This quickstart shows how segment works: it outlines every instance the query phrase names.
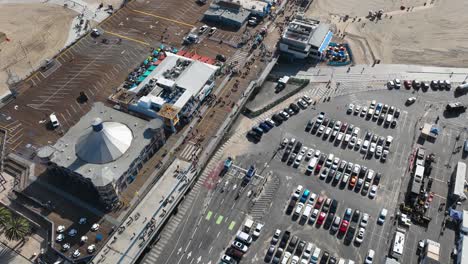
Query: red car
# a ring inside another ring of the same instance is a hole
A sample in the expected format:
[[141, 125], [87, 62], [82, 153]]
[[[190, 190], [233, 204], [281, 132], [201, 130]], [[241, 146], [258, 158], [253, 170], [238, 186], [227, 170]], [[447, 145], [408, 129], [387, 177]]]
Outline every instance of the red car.
[[343, 234], [347, 231], [349, 224], [350, 223], [346, 220], [342, 220], [339, 230], [340, 233]]
[[412, 85], [411, 86], [411, 81], [407, 80], [404, 81], [404, 86], [406, 89], [410, 89]]
[[317, 220], [317, 225], [322, 225], [324, 221], [325, 217], [326, 219], [326, 214], [325, 212], [321, 212], [319, 215], [318, 219]]
[[320, 209], [324, 200], [325, 200], [325, 197], [321, 196], [319, 196], [315, 204], [314, 208], [316, 209]]
[[340, 132], [341, 132], [345, 133], [346, 129], [347, 129], [348, 125], [347, 123], [343, 123], [341, 127]]
[[350, 180], [349, 184], [349, 188], [351, 189], [355, 187], [357, 180], [357, 176], [355, 175], [353, 175]]
[[318, 174], [319, 173], [321, 169], [321, 165], [319, 164], [317, 164], [315, 168], [315, 174]]

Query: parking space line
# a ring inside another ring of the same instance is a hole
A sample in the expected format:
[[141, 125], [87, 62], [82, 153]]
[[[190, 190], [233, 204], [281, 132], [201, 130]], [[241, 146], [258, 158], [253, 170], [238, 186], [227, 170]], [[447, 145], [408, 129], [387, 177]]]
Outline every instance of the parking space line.
[[138, 10], [129, 8], [130, 11], [137, 13], [143, 14], [154, 17], [159, 18], [163, 20], [169, 21], [177, 24], [189, 27], [194, 27], [196, 26], [180, 21], [179, 21], [172, 19], [168, 18], [153, 14]]
[[72, 108], [75, 113], [78, 113], [74, 107], [72, 106], [74, 105], [70, 105], [71, 109]]
[[108, 31], [104, 31], [107, 33], [111, 35], [117, 36], [117, 37], [128, 40], [141, 44], [148, 46], [150, 46], [150, 44], [148, 42], [144, 41], [129, 37], [118, 34], [113, 32]]

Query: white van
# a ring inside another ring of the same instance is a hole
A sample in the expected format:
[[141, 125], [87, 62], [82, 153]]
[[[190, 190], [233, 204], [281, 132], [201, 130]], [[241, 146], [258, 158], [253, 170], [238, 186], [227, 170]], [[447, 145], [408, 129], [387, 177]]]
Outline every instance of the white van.
[[316, 247], [311, 257], [310, 262], [311, 263], [315, 264], [318, 263], [319, 258], [321, 253], [321, 249], [318, 247]]
[[390, 125], [393, 120], [393, 115], [389, 114], [386, 116], [385, 125], [389, 126], [387, 125]]
[[51, 116], [49, 116], [51, 124], [53, 128], [56, 128], [60, 126], [60, 124], [55, 114], [53, 113], [51, 114], [49, 115]]
[[312, 173], [315, 168], [316, 164], [317, 165], [318, 160], [315, 156], [309, 163], [307, 167], [307, 168], [306, 172], [311, 173]]
[[248, 234], [244, 232], [240, 231], [239, 231], [236, 236], [236, 240], [237, 240], [244, 243], [248, 245], [250, 245], [252, 241], [252, 237]]
[[303, 213], [302, 212], [301, 220], [306, 221], [308, 218], [313, 208], [311, 204], [307, 204]]

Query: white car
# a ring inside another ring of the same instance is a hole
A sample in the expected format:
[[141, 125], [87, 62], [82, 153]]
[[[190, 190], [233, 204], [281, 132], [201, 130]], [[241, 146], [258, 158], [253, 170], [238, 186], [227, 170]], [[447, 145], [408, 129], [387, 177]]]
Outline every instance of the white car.
[[340, 159], [341, 158], [335, 157], [332, 164], [332, 168], [336, 170], [340, 161]]
[[232, 244], [233, 247], [239, 250], [244, 253], [246, 253], [248, 250], [248, 246], [247, 246], [242, 243], [238, 241], [234, 241]]
[[310, 104], [309, 105], [313, 103], [313, 102], [309, 96], [305, 95], [304, 96], [303, 94], [302, 99], [308, 103], [306, 104]]
[[348, 105], [347, 114], [351, 114], [353, 112], [354, 108], [354, 104], [350, 104]]
[[330, 134], [332, 130], [330, 127], [327, 127], [325, 131], [325, 137], [328, 137]]
[[306, 247], [303, 253], [302, 258], [304, 261], [305, 259], [307, 264], [308, 262], [306, 261], [308, 261], [312, 253], [312, 249], [314, 248], [314, 244], [309, 242]]
[[311, 214], [309, 218], [309, 224], [314, 224], [318, 216], [319, 212], [319, 210], [318, 209], [314, 209]]
[[393, 81], [389, 81], [388, 83], [387, 81], [387, 88], [392, 89], [396, 86], [395, 85]]
[[375, 255], [375, 251], [371, 249], [370, 249], [367, 254], [365, 261], [366, 264], [372, 264], [373, 262], [373, 260]]
[[378, 218], [377, 221], [377, 223], [383, 225], [385, 221], [387, 213], [388, 213], [387, 209], [383, 208], [382, 208]]
[[337, 143], [339, 143], [343, 140], [344, 134], [341, 132], [339, 132], [337, 138], [336, 139]]
[[370, 145], [369, 153], [370, 152], [372, 154], [375, 152], [376, 148], [376, 143], [374, 142], [373, 141]]
[[73, 255], [72, 253], [73, 258], [77, 258], [81, 255], [79, 250], [77, 248], [73, 253]]
[[276, 229], [276, 230], [271, 240], [271, 244], [275, 244], [279, 241], [281, 233], [281, 230], [280, 229]]
[[411, 104], [415, 102], [416, 101], [416, 97], [411, 97], [409, 98], [408, 98], [406, 102], [408, 103], [406, 104]]
[[378, 187], [377, 185], [372, 185], [370, 189], [369, 196], [368, 194], [369, 198], [373, 199], [375, 198]]
[[358, 136], [359, 132], [360, 132], [360, 128], [359, 127], [355, 127], [353, 130], [352, 135], [354, 136]]
[[281, 263], [284, 264], [288, 264], [289, 260], [291, 256], [291, 253], [290, 253], [286, 251], [284, 255]]
[[283, 145], [283, 147], [287, 145], [289, 142], [288, 138], [284, 138], [281, 144], [282, 147]]
[[363, 213], [363, 215], [360, 222], [360, 227], [366, 227], [368, 224], [369, 219], [369, 215], [367, 213]]
[[314, 149], [309, 149], [306, 155], [305, 159], [308, 160], [309, 160], [313, 157], [314, 153]]
[[215, 27], [211, 27], [208, 33], [209, 36], [212, 36], [217, 30], [217, 28]]
[[353, 173], [357, 175], [357, 173], [358, 175], [361, 169], [361, 166], [359, 164], [355, 164], [353, 168]]
[[294, 255], [292, 259], [291, 264], [298, 264], [299, 260], [299, 257], [295, 255]]
[[302, 185], [298, 185], [294, 193], [293, 194], [293, 198], [298, 199], [300, 196], [302, 192], [303, 188], [303, 186]]
[[200, 35], [207, 31], [209, 27], [206, 25], [204, 25], [200, 27], [198, 32]]
[[358, 115], [361, 111], [362, 107], [359, 105], [357, 105], [354, 110], [354, 115]]
[[364, 238], [365, 230], [362, 226], [361, 229], [360, 227], [355, 238], [355, 242], [358, 244], [361, 244], [362, 243]]
[[363, 117], [367, 114], [368, 108], [369, 107], [365, 106], [361, 109], [363, 110], [360, 112], [360, 117]]
[[259, 223], [257, 223], [257, 224], [254, 231], [253, 232], [253, 237], [259, 237], [259, 236], [264, 225], [265, 224]]
[[335, 126], [334, 124], [334, 129], [335, 131], [339, 131], [342, 123], [341, 121], [336, 121]]
[[301, 215], [302, 213], [303, 207], [304, 209], [304, 204], [300, 202], [297, 204], [297, 206], [295, 211], [295, 215]]
[[354, 148], [355, 145], [357, 141], [357, 137], [355, 136], [354, 136], [350, 139], [349, 146], [348, 144], [349, 148]]
[[325, 129], [325, 126], [321, 125], [320, 126], [317, 132], [317, 136], [318, 136], [322, 135]]
[[400, 89], [401, 87], [401, 83], [400, 79], [395, 79], [394, 81], [395, 87], [396, 89]]
[[389, 152], [388, 150], [383, 150], [381, 158], [382, 163], [383, 162], [385, 162], [388, 156]]
[[355, 145], [355, 150], [359, 150], [362, 144], [362, 139], [358, 138]]
[[305, 155], [308, 149], [305, 145], [304, 148], [303, 146], [300, 152], [301, 155]]
[[311, 193], [308, 200], [308, 204], [314, 205], [312, 204], [314, 204], [317, 197], [317, 194], [313, 193]]
[[297, 155], [297, 156], [294, 162], [294, 166], [297, 167], [299, 166], [303, 158], [303, 156], [304, 155], [301, 154]]
[[375, 109], [376, 104], [376, 100], [372, 100], [370, 105], [369, 109]]
[[321, 153], [321, 151], [317, 149], [315, 152], [314, 156], [317, 158], [319, 158]]
[[377, 145], [376, 150], [375, 156], [378, 158], [382, 155], [383, 148], [382, 146], [378, 146]]

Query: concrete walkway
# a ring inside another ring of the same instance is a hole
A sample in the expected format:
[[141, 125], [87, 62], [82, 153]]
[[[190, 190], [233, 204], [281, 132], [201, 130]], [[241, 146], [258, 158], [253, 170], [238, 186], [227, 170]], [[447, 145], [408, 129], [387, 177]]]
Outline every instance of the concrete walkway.
[[176, 159], [166, 171], [161, 180], [156, 183], [135, 209], [132, 214], [117, 230], [113, 236], [109, 238], [102, 250], [94, 257], [95, 263], [113, 263], [117, 264], [130, 263], [134, 263], [144, 249], [156, 230], [158, 230], [178, 202], [182, 197], [189, 183], [195, 175], [189, 162]]

